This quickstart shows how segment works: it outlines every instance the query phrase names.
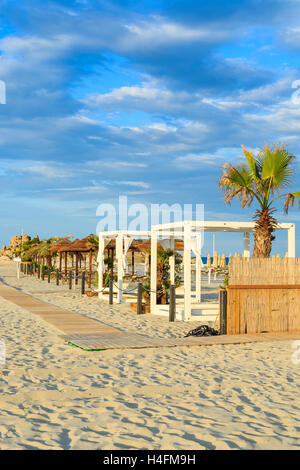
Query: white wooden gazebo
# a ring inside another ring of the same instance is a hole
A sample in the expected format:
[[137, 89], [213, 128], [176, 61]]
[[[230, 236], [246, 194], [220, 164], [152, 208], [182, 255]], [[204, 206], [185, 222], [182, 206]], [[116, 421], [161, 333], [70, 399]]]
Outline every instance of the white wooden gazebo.
[[[201, 303], [201, 269], [202, 265], [201, 254], [203, 239], [203, 232], [230, 232], [243, 234], [244, 244], [243, 257], [250, 257], [250, 233], [255, 231], [255, 222], [226, 222], [204, 221], [182, 221], [152, 226], [150, 231], [134, 231], [118, 230], [99, 233], [98, 270], [99, 294], [103, 289], [103, 268], [104, 250], [111, 239], [116, 239], [116, 255], [118, 270], [117, 293], [117, 303], [123, 302], [123, 279], [127, 252], [134, 237], [151, 239], [151, 291], [150, 298], [151, 314], [166, 314], [168, 306], [157, 305], [157, 246], [158, 240], [166, 248], [174, 249], [176, 239], [182, 238], [184, 242], [183, 262], [184, 266], [184, 290], [183, 301], [176, 302], [177, 318], [186, 321], [190, 321], [193, 315], [199, 315], [204, 320], [210, 319], [218, 314], [218, 303]], [[295, 257], [295, 224], [289, 223], [282, 223], [277, 225], [277, 230], [288, 230], [288, 257]], [[192, 251], [195, 255], [196, 275], [196, 291], [192, 292], [191, 283]], [[170, 261], [170, 278], [171, 284], [175, 284], [175, 256], [171, 256]]]

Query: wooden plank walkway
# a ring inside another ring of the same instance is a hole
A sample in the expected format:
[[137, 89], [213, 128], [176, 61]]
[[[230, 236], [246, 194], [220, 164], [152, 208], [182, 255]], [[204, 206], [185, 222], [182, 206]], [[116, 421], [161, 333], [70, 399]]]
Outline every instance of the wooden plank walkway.
[[234, 344], [241, 344], [257, 342], [283, 341], [300, 339], [300, 332], [292, 334], [288, 333], [272, 334], [270, 333], [250, 335], [226, 335], [205, 337], [171, 338], [151, 338], [146, 336], [123, 332], [122, 334], [117, 337], [114, 335], [105, 335], [93, 334], [81, 335], [79, 334], [66, 336], [62, 336], [66, 341], [83, 349], [90, 350], [125, 349], [154, 348], [162, 347], [201, 346], [225, 345]]
[[208, 337], [166, 338], [152, 338], [139, 334], [129, 333], [122, 331], [100, 322], [70, 311], [62, 309], [53, 305], [35, 298], [12, 287], [0, 283], [0, 296], [13, 303], [38, 316], [55, 327], [64, 334], [59, 336], [69, 343], [86, 350], [124, 349], [141, 348], [171, 347], [180, 346], [189, 346], [238, 344], [265, 341], [279, 341], [300, 339], [300, 332], [293, 333], [271, 333], [244, 335], [227, 335]]

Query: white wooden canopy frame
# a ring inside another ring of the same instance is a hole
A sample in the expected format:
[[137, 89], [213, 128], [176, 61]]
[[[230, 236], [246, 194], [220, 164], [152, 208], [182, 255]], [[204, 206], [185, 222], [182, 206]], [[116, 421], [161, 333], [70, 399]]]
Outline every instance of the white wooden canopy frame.
[[[190, 320], [192, 311], [191, 294], [191, 252], [194, 252], [196, 259], [196, 301], [201, 302], [201, 271], [202, 263], [201, 256], [202, 232], [222, 232], [243, 233], [244, 239], [244, 246], [243, 257], [250, 257], [250, 233], [255, 231], [255, 222], [225, 222], [203, 221], [182, 221], [152, 226], [150, 231], [131, 231], [121, 230], [103, 232], [99, 232], [98, 273], [99, 293], [103, 288], [104, 249], [112, 238], [116, 240], [116, 255], [118, 267], [118, 279], [117, 302], [120, 303], [123, 301], [122, 291], [124, 271], [126, 264], [126, 254], [134, 237], [142, 238], [146, 237], [151, 239], [151, 265], [150, 284], [151, 288], [150, 299], [150, 310], [153, 314], [157, 308], [157, 243], [160, 242], [164, 248], [169, 248], [174, 250], [176, 238], [183, 238], [184, 244], [183, 261], [184, 259], [184, 311], [183, 320]], [[291, 223], [282, 223], [277, 225], [277, 230], [288, 230], [288, 257], [295, 257], [295, 224]], [[170, 259], [170, 278], [171, 284], [175, 284], [175, 254]]]

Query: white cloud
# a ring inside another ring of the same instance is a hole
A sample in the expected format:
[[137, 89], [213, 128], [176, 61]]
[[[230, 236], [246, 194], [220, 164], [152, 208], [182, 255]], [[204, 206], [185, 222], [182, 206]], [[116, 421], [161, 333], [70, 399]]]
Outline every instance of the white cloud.
[[118, 168], [118, 167], [125, 168], [144, 168], [148, 166], [146, 163], [133, 162], [121, 161], [109, 161], [105, 162], [102, 162], [102, 165], [107, 167]]
[[206, 104], [210, 105], [220, 110], [224, 110], [224, 111], [242, 108], [245, 104], [245, 103], [228, 99], [229, 100], [224, 100], [208, 98], [203, 98], [202, 101], [205, 105]]
[[75, 173], [70, 169], [66, 168], [62, 169], [58, 167], [52, 167], [48, 165], [36, 165], [38, 166], [33, 166], [25, 168], [14, 168], [18, 171], [22, 173], [29, 173], [37, 175], [47, 179], [52, 179], [63, 178], [63, 179], [72, 177]]
[[107, 190], [107, 188], [103, 186], [98, 186], [92, 185], [94, 186], [79, 187], [75, 187], [55, 188], [50, 188], [43, 190], [46, 191], [52, 191], [57, 192], [55, 191], [72, 192], [82, 192], [91, 193], [98, 192], [102, 192]]
[[119, 184], [132, 186], [139, 187], [146, 189], [150, 188], [150, 185], [147, 183], [139, 181], [120, 181]]
[[156, 122], [158, 123], [154, 123], [147, 126], [150, 129], [158, 130], [164, 132], [173, 132], [177, 130], [178, 128], [175, 126], [168, 125], [162, 122]]
[[128, 186], [139, 187], [145, 189], [149, 189], [150, 187], [150, 185], [149, 184], [142, 181], [128, 181], [116, 180], [118, 181], [112, 180], [108, 180], [110, 181], [104, 181], [105, 184], [109, 186], [113, 186], [115, 187], [118, 185], [123, 185]]
[[86, 162], [86, 166], [87, 166], [95, 171], [100, 170], [104, 167], [107, 168], [112, 168], [117, 169], [119, 168], [124, 169], [129, 168], [127, 169], [134, 168], [145, 168], [149, 165], [147, 163], [133, 162], [118, 160], [93, 160]]
[[232, 34], [228, 29], [220, 28], [216, 28], [216, 25], [194, 27], [166, 20], [165, 18], [158, 16], [153, 16], [150, 20], [146, 20], [133, 24], [125, 24], [125, 28], [132, 34], [128, 37], [140, 42], [140, 46], [152, 47], [155, 46], [188, 43], [201, 43], [209, 44], [218, 42], [227, 38]]
[[215, 165], [219, 165], [222, 160], [222, 158], [221, 157], [216, 155], [217, 154], [200, 154], [190, 153], [183, 156], [177, 157], [175, 160], [175, 164], [180, 167], [193, 167], [198, 166]]
[[296, 48], [299, 48], [300, 46], [300, 27], [298, 26], [296, 27], [291, 27], [287, 28], [287, 29], [283, 35], [284, 40], [290, 45]]
[[[224, 162], [229, 161], [234, 162], [239, 161], [243, 159], [243, 153], [241, 147], [223, 147], [225, 148], [220, 148], [214, 153], [190, 153], [177, 157], [174, 163], [180, 167], [193, 168], [193, 167], [210, 165], [215, 166], [221, 166]], [[248, 150], [255, 153], [259, 150], [248, 147]]]
[[106, 93], [89, 95], [83, 102], [88, 109], [98, 108], [107, 112], [123, 111], [127, 112], [138, 111], [153, 113], [179, 114], [191, 107], [194, 110], [198, 103], [201, 107], [201, 98], [196, 94], [192, 94], [182, 91], [178, 91], [174, 92], [165, 88], [159, 88], [156, 83], [149, 81], [135, 86], [124, 86], [119, 88], [115, 88], [111, 91]]
[[82, 168], [80, 165], [76, 165], [76, 168], [71, 168], [67, 165], [60, 162], [49, 162], [46, 164], [42, 162], [38, 161], [26, 160], [16, 160], [12, 161], [5, 159], [0, 159], [0, 162], [2, 166], [4, 171], [10, 174], [10, 177], [13, 174], [26, 174], [39, 177], [43, 179], [68, 179], [85, 174], [93, 173], [93, 170], [91, 169]]

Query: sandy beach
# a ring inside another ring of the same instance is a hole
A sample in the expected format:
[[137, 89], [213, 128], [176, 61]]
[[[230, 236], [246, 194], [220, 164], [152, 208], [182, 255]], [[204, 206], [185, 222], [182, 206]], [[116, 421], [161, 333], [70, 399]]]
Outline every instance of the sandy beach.
[[[0, 338], [6, 344], [6, 363], [0, 366], [0, 449], [7, 449], [300, 449], [300, 402], [299, 398], [300, 366], [292, 363], [292, 341], [229, 345], [87, 352], [66, 344], [59, 337], [59, 331], [33, 314], [0, 297]], [[3, 262], [0, 266], [0, 276], [4, 282], [49, 303], [74, 311], [121, 329], [157, 337], [179, 337], [198, 324], [177, 322], [170, 324], [167, 319], [149, 315], [138, 316], [125, 305], [111, 307], [95, 298], [88, 298], [66, 288], [32, 278], [15, 279], [15, 265]]]

